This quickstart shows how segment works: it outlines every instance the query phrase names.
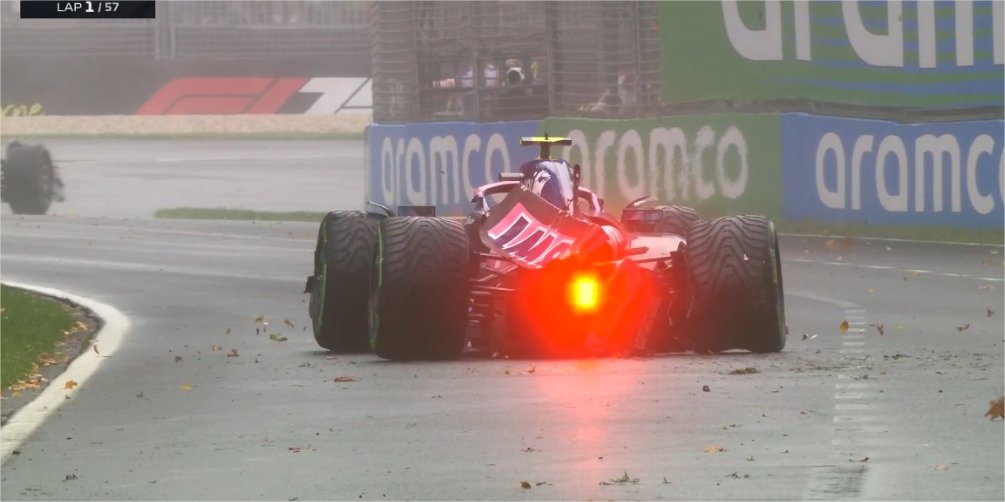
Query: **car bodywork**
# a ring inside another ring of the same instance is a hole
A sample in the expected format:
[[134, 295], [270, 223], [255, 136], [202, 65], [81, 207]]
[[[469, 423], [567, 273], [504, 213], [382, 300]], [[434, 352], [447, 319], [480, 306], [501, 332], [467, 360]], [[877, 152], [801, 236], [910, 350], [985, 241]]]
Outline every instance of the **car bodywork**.
[[315, 268], [304, 292], [311, 293], [310, 311], [318, 343], [332, 350], [371, 350], [388, 359], [444, 359], [457, 357], [464, 349], [511, 356], [567, 356], [637, 354], [682, 350], [717, 351], [737, 348], [761, 352], [781, 351], [785, 341], [781, 264], [773, 224], [764, 216], [734, 216], [701, 220], [692, 208], [656, 204], [650, 196], [631, 202], [617, 219], [607, 212], [602, 197], [580, 185], [580, 168], [549, 157], [552, 146], [572, 144], [570, 139], [545, 137], [521, 138], [521, 144], [538, 146], [540, 157], [521, 166], [520, 172], [500, 173], [500, 181], [479, 187], [472, 196], [472, 211], [462, 220], [436, 217], [434, 207], [399, 206], [398, 211], [370, 202], [377, 212], [332, 212], [322, 222], [315, 254]]

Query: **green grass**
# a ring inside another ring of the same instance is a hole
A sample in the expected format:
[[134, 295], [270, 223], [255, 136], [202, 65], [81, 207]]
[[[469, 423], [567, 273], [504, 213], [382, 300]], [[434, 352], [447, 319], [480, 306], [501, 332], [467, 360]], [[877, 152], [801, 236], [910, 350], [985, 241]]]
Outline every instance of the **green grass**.
[[347, 140], [364, 139], [363, 131], [356, 132], [246, 132], [174, 133], [143, 133], [129, 134], [107, 133], [43, 133], [27, 134], [15, 136], [5, 135], [0, 136], [0, 141], [5, 143], [13, 139], [37, 140], [42, 139], [157, 139], [184, 140], [322, 140], [343, 139]]
[[[792, 233], [863, 237], [888, 238], [953, 242], [963, 242], [1002, 245], [1005, 240], [1005, 229], [984, 230], [939, 226], [910, 227], [876, 226], [857, 224], [841, 224], [829, 222], [775, 219], [776, 227], [780, 233]], [[276, 212], [221, 208], [200, 208], [183, 207], [156, 210], [154, 218], [171, 219], [277, 221], [320, 222], [326, 213], [320, 212]]]
[[827, 222], [809, 221], [793, 221], [781, 219], [775, 221], [777, 231], [784, 233], [816, 234], [841, 236], [888, 238], [953, 242], [961, 242], [1002, 245], [1005, 240], [1005, 229], [984, 230], [939, 226], [898, 227], [890, 226], [875, 226], [860, 224], [840, 224]]
[[227, 220], [270, 221], [291, 221], [320, 223], [326, 213], [322, 212], [309, 212], [305, 211], [283, 212], [261, 211], [224, 208], [202, 208], [180, 207], [160, 209], [154, 213], [154, 218], [167, 219]]
[[40, 354], [52, 351], [55, 345], [63, 336], [63, 332], [73, 326], [75, 319], [73, 315], [65, 305], [57, 301], [4, 285], [0, 285], [0, 307], [4, 311], [0, 315], [0, 386], [6, 388], [29, 373]]

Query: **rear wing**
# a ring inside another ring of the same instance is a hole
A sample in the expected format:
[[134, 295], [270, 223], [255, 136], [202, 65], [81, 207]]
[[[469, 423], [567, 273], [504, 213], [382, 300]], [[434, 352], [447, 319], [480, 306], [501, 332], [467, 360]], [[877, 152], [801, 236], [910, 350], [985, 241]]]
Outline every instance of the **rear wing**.
[[520, 137], [520, 146], [536, 145], [540, 145], [539, 159], [550, 159], [550, 150], [552, 145], [567, 146], [571, 146], [573, 141], [569, 138], [561, 137], [549, 137], [547, 134], [541, 137]]

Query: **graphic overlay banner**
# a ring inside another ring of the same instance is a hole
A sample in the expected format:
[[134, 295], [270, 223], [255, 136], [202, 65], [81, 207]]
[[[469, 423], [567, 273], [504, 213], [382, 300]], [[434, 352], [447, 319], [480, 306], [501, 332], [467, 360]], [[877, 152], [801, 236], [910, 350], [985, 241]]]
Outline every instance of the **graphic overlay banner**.
[[156, 1], [45, 1], [34, 0], [19, 2], [20, 19], [154, 19], [156, 15]]

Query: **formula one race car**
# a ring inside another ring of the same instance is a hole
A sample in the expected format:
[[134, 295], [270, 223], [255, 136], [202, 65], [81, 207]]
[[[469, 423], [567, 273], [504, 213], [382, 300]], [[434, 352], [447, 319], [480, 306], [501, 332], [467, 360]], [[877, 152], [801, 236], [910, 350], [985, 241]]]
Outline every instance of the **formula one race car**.
[[53, 163], [48, 149], [42, 145], [28, 145], [13, 140], [6, 148], [6, 157], [2, 161], [0, 172], [0, 201], [8, 203], [15, 214], [25, 214], [38, 215], [45, 214], [53, 201], [63, 201], [63, 183], [58, 174], [58, 167]]
[[716, 352], [735, 348], [764, 353], [782, 351], [786, 340], [781, 265], [773, 222], [762, 216], [734, 216], [701, 220], [693, 209], [670, 205], [654, 205], [651, 196], [629, 204], [618, 221], [604, 211], [604, 200], [580, 185], [580, 167], [549, 157], [552, 145], [571, 145], [569, 138], [521, 138], [521, 145], [540, 145], [540, 157], [474, 191], [472, 211], [465, 220], [431, 217], [432, 207], [402, 207], [397, 211], [425, 216], [399, 216], [387, 207], [370, 203], [381, 212], [342, 211], [329, 213], [321, 223], [312, 274], [307, 281], [315, 338], [322, 347], [336, 351], [375, 351], [379, 357], [396, 360], [456, 358], [467, 349], [516, 357], [551, 357], [646, 354], [673, 351]]

